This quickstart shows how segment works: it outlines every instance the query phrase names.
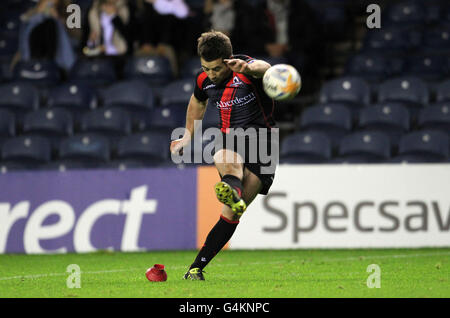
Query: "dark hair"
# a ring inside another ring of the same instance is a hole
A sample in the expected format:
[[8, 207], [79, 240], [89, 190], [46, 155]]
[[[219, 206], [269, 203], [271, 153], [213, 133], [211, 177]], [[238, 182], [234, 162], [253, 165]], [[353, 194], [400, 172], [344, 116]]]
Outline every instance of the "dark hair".
[[221, 58], [226, 59], [232, 57], [232, 47], [231, 43], [230, 38], [223, 33], [218, 31], [211, 30], [210, 32], [202, 33], [198, 40], [197, 52], [200, 57], [209, 62]]

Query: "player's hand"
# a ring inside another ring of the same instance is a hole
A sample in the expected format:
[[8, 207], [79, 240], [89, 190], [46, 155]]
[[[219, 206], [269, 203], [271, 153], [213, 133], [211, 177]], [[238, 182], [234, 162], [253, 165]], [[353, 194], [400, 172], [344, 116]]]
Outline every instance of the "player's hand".
[[224, 59], [224, 61], [227, 65], [233, 72], [242, 73], [248, 73], [249, 69], [249, 66], [247, 62], [243, 60], [239, 59]]
[[189, 144], [191, 139], [183, 137], [185, 138], [183, 138], [177, 139], [172, 141], [170, 145], [170, 150], [172, 154], [177, 154], [182, 155], [183, 153], [183, 148]]

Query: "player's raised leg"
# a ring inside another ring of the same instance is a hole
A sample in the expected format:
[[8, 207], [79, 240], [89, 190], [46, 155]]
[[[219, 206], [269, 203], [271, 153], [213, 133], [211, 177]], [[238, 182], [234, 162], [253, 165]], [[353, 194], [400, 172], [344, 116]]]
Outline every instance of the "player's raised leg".
[[[243, 180], [243, 189], [242, 198], [246, 203], [248, 207], [261, 190], [262, 186], [262, 182], [256, 175], [246, 168], [245, 167], [243, 174], [244, 175]], [[227, 219], [234, 221], [238, 221], [243, 214], [237, 215], [228, 205], [224, 205], [222, 209], [222, 216]]]
[[245, 210], [247, 206], [246, 202], [242, 197], [242, 193], [243, 187], [242, 182], [243, 176], [243, 158], [237, 153], [228, 149], [220, 149], [214, 156], [214, 161], [222, 180], [215, 185], [215, 189], [216, 195], [219, 201], [228, 206], [229, 206], [234, 213], [240, 216]]

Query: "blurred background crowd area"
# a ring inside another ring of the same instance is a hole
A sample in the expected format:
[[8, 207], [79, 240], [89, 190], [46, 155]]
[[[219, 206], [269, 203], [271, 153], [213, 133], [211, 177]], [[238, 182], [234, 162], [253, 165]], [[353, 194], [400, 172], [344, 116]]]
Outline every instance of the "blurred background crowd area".
[[[131, 147], [132, 141], [121, 142], [120, 138], [136, 137], [136, 149], [127, 149], [130, 159], [146, 149], [154, 137], [148, 135], [165, 129], [164, 136], [173, 128], [183, 126], [186, 106], [193, 89], [193, 78], [201, 68], [196, 52], [197, 39], [201, 33], [212, 29], [222, 31], [230, 36], [235, 54], [244, 54], [267, 60], [270, 64], [289, 63], [298, 68], [303, 80], [301, 92], [294, 100], [278, 103], [275, 110], [282, 137], [282, 153], [287, 162], [380, 162], [427, 161], [436, 162], [449, 160], [450, 42], [450, 4], [444, 0], [417, 0], [375, 1], [381, 10], [380, 28], [369, 29], [366, 22], [373, 12], [366, 10], [373, 0], [150, 0], [2, 0], [0, 4], [0, 134], [1, 162], [13, 168], [22, 159], [47, 163], [70, 157], [70, 151], [89, 151], [89, 145], [96, 137], [106, 137], [110, 145], [105, 153], [72, 154], [73, 158], [86, 156], [88, 162], [105, 161], [126, 157], [120, 145]], [[45, 155], [34, 158], [30, 137], [50, 138]], [[78, 20], [68, 8], [71, 3], [80, 6], [80, 27], [71, 28]], [[217, 124], [219, 114], [207, 113], [204, 122], [205, 128]], [[156, 146], [157, 153], [142, 153], [153, 160], [158, 153], [166, 156], [166, 150]], [[76, 138], [68, 143], [66, 153], [60, 141]]]
[[[323, 65], [325, 42], [348, 37], [346, 32], [353, 19], [348, 9], [362, 10], [345, 5], [345, 1], [314, 1], [300, 0], [296, 1], [276, 0], [124, 0], [7, 0], [1, 2], [1, 37], [3, 42], [2, 55], [14, 53], [11, 67], [21, 60], [48, 58], [54, 60], [62, 70], [67, 71], [71, 69], [78, 58], [90, 56], [114, 57], [118, 60], [133, 56], [163, 56], [169, 60], [174, 77], [178, 77], [181, 68], [188, 60], [196, 55], [196, 41], [200, 34], [211, 29], [222, 31], [231, 37], [235, 53], [245, 54], [257, 57], [285, 58], [291, 63], [302, 69], [302, 73], [317, 70], [319, 65]], [[72, 3], [81, 7], [81, 28], [69, 28], [67, 22], [71, 13], [65, 9]], [[326, 13], [330, 3], [340, 8], [339, 16], [333, 17], [333, 12]], [[121, 68], [123, 60], [116, 63], [119, 79], [122, 75]], [[338, 28], [331, 27], [329, 22], [334, 23]]]

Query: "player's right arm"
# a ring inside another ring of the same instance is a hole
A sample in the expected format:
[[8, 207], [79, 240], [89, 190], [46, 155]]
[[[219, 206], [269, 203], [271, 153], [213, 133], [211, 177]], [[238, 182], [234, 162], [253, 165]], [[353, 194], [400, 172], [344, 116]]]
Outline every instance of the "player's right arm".
[[189, 144], [192, 137], [194, 133], [194, 128], [195, 130], [194, 124], [196, 120], [202, 120], [204, 116], [206, 109], [207, 104], [207, 100], [202, 101], [196, 98], [194, 94], [192, 94], [188, 106], [186, 114], [186, 128], [184, 136], [182, 138], [172, 141], [170, 147], [170, 151], [174, 154], [181, 151], [183, 147]]

